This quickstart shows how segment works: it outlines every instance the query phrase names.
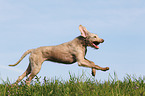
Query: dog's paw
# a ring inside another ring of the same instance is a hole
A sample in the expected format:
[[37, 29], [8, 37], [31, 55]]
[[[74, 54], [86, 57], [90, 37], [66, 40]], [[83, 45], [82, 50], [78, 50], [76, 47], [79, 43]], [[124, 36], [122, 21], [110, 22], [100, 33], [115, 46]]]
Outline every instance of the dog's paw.
[[102, 71], [106, 71], [109, 70], [109, 67], [105, 67], [105, 69], [104, 67]]
[[95, 78], [96, 73], [93, 73], [92, 71], [92, 76], [94, 76]]
[[94, 69], [92, 69], [92, 76], [95, 76], [96, 74], [96, 70]]
[[109, 70], [109, 67], [106, 67], [106, 71]]

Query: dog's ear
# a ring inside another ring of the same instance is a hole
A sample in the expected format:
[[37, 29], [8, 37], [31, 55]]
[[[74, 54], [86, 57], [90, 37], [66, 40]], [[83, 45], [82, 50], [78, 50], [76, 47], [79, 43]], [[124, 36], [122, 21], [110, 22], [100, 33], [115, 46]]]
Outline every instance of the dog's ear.
[[87, 30], [84, 26], [80, 25], [79, 27], [80, 33], [81, 31], [81, 36], [86, 37], [87, 37], [88, 30], [87, 32]]

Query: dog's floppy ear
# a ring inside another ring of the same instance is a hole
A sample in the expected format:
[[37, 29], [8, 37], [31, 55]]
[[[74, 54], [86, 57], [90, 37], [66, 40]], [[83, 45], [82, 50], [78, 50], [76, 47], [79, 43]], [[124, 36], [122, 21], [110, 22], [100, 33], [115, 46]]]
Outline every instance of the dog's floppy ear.
[[87, 29], [81, 25], [80, 24], [79, 29], [81, 33], [81, 36], [86, 37], [87, 37], [87, 33], [88, 33]]

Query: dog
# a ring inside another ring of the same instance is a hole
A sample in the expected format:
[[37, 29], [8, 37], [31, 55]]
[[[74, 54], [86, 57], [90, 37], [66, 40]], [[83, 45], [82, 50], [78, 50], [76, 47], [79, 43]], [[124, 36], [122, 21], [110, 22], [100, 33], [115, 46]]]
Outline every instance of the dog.
[[23, 58], [28, 54], [31, 53], [29, 59], [30, 62], [29, 63], [28, 67], [24, 73], [21, 76], [20, 75], [15, 83], [16, 84], [18, 84], [24, 77], [29, 75], [29, 76], [26, 80], [26, 84], [29, 85], [30, 85], [31, 80], [38, 74], [41, 68], [42, 63], [45, 61], [49, 61], [66, 64], [72, 64], [76, 62], [78, 63], [78, 66], [80, 66], [92, 68], [92, 76], [95, 76], [96, 72], [96, 70], [100, 70], [105, 71], [109, 70], [109, 67], [105, 67], [103, 68], [97, 65], [95, 65], [95, 63], [85, 58], [85, 56], [87, 52], [87, 46], [89, 46], [96, 49], [99, 49], [99, 44], [104, 42], [104, 40], [98, 37], [98, 35], [91, 33], [87, 30], [84, 26], [80, 25], [79, 28], [81, 35], [77, 37], [73, 40], [59, 45], [53, 46], [48, 46], [40, 47], [35, 49], [31, 49], [25, 52], [17, 63], [13, 65], [8, 65], [10, 66], [14, 66], [18, 65]]

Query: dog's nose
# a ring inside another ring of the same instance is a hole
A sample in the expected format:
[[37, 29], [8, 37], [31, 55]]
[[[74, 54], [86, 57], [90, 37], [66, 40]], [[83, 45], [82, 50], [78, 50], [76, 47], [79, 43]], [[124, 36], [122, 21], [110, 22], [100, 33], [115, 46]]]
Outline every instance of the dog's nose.
[[104, 39], [102, 39], [102, 44], [104, 41]]

